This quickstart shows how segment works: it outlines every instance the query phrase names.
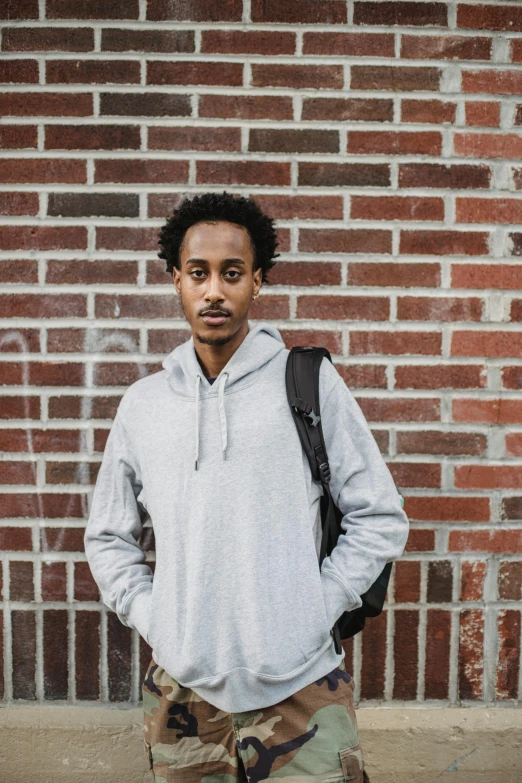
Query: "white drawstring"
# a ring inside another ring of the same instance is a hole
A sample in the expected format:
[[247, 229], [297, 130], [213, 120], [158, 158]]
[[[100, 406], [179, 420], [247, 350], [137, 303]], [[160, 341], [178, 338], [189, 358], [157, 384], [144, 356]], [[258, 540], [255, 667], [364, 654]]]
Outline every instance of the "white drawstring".
[[199, 399], [200, 377], [199, 373], [196, 378], [196, 435], [195, 458], [195, 470], [199, 469], [198, 468], [199, 446]]
[[218, 392], [219, 410], [221, 427], [223, 459], [226, 459], [227, 437], [227, 425], [224, 401], [224, 389], [226, 380], [229, 376], [224, 372], [220, 380]]
[[[224, 400], [224, 391], [226, 380], [229, 375], [224, 372], [220, 379], [218, 391], [218, 399], [221, 431], [223, 459], [226, 459], [227, 437], [227, 424]], [[195, 447], [195, 465], [194, 469], [198, 470], [199, 448], [199, 393], [201, 377], [198, 373], [196, 379], [196, 407], [195, 416], [196, 420], [195, 435], [196, 440]]]

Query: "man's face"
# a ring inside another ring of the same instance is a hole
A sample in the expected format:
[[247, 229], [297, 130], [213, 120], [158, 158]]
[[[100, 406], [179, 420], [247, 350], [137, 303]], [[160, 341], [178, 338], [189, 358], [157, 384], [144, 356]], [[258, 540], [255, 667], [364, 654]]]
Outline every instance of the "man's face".
[[[175, 268], [173, 272], [174, 283], [180, 296], [184, 314], [191, 327], [194, 339], [202, 343], [217, 346], [226, 344], [246, 322], [253, 295], [257, 295], [261, 286], [262, 270], [253, 271], [254, 257], [248, 232], [244, 227], [226, 221], [196, 223], [186, 232], [180, 254], [181, 271]], [[222, 315], [218, 318], [211, 319], [211, 311]], [[210, 314], [205, 321], [205, 312]]]

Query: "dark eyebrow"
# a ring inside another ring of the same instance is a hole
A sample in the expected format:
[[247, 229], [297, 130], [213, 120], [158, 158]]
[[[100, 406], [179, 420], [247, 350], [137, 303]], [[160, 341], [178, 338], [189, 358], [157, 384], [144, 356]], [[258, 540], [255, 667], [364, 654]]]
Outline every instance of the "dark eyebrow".
[[[187, 260], [186, 265], [195, 264], [204, 264], [202, 265], [208, 264], [208, 260], [196, 258], [192, 258]], [[225, 264], [233, 263], [245, 265], [245, 261], [239, 258], [231, 258], [225, 259], [222, 263], [222, 265], [227, 265]]]

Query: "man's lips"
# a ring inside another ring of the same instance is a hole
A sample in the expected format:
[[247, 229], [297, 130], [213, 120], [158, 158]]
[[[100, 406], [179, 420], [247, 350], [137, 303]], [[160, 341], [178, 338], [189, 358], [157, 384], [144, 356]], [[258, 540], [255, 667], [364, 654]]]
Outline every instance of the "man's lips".
[[229, 316], [219, 311], [214, 312], [209, 312], [203, 315], [202, 317], [205, 322], [211, 325], [218, 326], [224, 323]]

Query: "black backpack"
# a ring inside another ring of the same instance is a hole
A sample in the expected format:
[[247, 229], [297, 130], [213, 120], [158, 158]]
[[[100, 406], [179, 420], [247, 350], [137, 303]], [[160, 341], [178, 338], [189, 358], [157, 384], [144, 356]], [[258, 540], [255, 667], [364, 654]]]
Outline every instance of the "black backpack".
[[[320, 499], [320, 506], [323, 532], [319, 560], [319, 569], [325, 556], [329, 555], [335, 546], [340, 535], [345, 533], [341, 525], [343, 514], [333, 501], [329, 487], [329, 481], [331, 476], [321, 423], [319, 396], [319, 376], [321, 362], [325, 356], [332, 361], [329, 351], [322, 347], [300, 347], [294, 346], [288, 355], [286, 367], [286, 387], [288, 399], [302, 444], [309, 461], [313, 478], [322, 483], [323, 493]], [[353, 610], [344, 612], [334, 625], [331, 631], [335, 641], [335, 649], [338, 654], [342, 652], [341, 641], [352, 637], [364, 628], [366, 617], [375, 617], [382, 612], [393, 563], [386, 564], [378, 578], [361, 597], [363, 605]], [[402, 506], [404, 502], [400, 492]]]

